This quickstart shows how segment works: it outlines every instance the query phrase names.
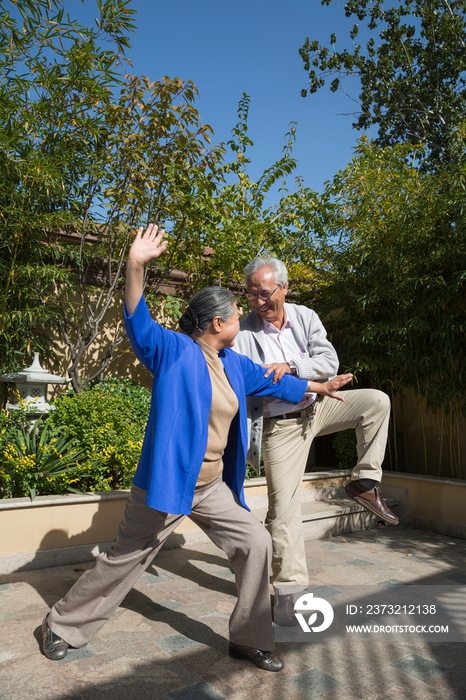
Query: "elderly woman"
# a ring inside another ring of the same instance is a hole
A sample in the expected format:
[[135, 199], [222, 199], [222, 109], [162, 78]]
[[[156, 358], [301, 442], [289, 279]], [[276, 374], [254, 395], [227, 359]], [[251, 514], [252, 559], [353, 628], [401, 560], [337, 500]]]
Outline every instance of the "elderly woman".
[[275, 657], [269, 588], [271, 539], [264, 527], [250, 512], [244, 501], [243, 487], [247, 440], [246, 395], [274, 396], [298, 404], [306, 391], [320, 391], [341, 400], [335, 391], [349, 380], [351, 375], [345, 375], [323, 385], [287, 376], [276, 382], [258, 365], [231, 350], [239, 328], [237, 308], [232, 293], [225, 288], [213, 287], [200, 290], [192, 299], [180, 322], [183, 333], [165, 330], [152, 319], [142, 294], [144, 266], [164, 253], [167, 244], [157, 226], [149, 225], [146, 231], [139, 230], [129, 252], [126, 276], [125, 325], [136, 355], [153, 374], [152, 403], [140, 459], [118, 535], [110, 550], [99, 555], [94, 568], [84, 573], [64, 598], [55, 604], [43, 622], [43, 652], [49, 659], [61, 659], [66, 655], [68, 646], [81, 647], [88, 643], [119, 605], [160, 549], [171, 532], [188, 516], [226, 553], [235, 575], [238, 597], [229, 622], [230, 643], [229, 652], [233, 658], [250, 660], [263, 670], [280, 671], [284, 663]]

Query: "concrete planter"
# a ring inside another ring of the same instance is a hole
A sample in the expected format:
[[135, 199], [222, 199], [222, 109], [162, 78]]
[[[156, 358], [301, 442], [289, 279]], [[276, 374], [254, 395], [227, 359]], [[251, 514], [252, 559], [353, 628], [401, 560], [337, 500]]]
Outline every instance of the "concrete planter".
[[[27, 498], [0, 500], [0, 573], [67, 564], [89, 560], [108, 547], [115, 537], [124, 512], [129, 490], [78, 495], [52, 496], [39, 496], [32, 502]], [[466, 538], [466, 482], [387, 472], [384, 477], [383, 487], [384, 497], [398, 501], [400, 517], [405, 524]], [[329, 518], [334, 516], [323, 503], [335, 502], [344, 495], [343, 487], [350, 477], [350, 470], [333, 470], [306, 474], [302, 483], [303, 514], [310, 509], [318, 512], [302, 516], [304, 520], [312, 521], [315, 535], [306, 535], [313, 539], [337, 534], [338, 530], [329, 528]], [[245, 481], [246, 502], [261, 520], [265, 515], [267, 504], [265, 477]], [[189, 518], [185, 518], [166, 543], [167, 548], [208, 541], [207, 537]], [[355, 522], [347, 526], [346, 531], [370, 526]], [[305, 523], [305, 531], [311, 526]]]
[[385, 472], [383, 483], [384, 494], [390, 495], [390, 489], [406, 489], [407, 495], [406, 524], [412, 527], [418, 527], [457, 537], [466, 538], [466, 481], [411, 474], [405, 474], [394, 472]]
[[[108, 547], [115, 537], [124, 512], [129, 490], [78, 495], [72, 494], [60, 496], [37, 496], [32, 503], [29, 498], [5, 499], [0, 501], [0, 574], [23, 569], [40, 568], [89, 560]], [[259, 517], [265, 514], [267, 502], [265, 478], [256, 478], [245, 481], [246, 501]], [[189, 518], [185, 518], [164, 546], [171, 547], [208, 540], [206, 536]], [[307, 475], [303, 481], [303, 490], [329, 488], [337, 482], [347, 481], [349, 471], [343, 471]]]

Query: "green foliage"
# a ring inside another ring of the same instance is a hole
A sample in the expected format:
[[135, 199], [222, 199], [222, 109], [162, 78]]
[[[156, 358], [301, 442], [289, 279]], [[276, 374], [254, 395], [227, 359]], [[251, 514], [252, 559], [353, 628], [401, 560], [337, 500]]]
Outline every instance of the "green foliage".
[[19, 409], [12, 411], [6, 411], [4, 408], [0, 409], [0, 452], [13, 438], [19, 429], [29, 421], [24, 407], [21, 403]]
[[260, 472], [258, 475], [255, 469], [247, 461], [246, 466], [246, 479], [251, 479], [265, 476], [265, 471], [263, 466], [260, 467]]
[[129, 488], [140, 455], [145, 427], [150, 407], [150, 392], [128, 379], [121, 380], [110, 376], [101, 383], [79, 394], [71, 392], [61, 395], [56, 402], [56, 409], [45, 419], [39, 419], [31, 432], [30, 423], [24, 410], [0, 411], [0, 498], [57, 494], [69, 491], [87, 491]]
[[463, 157], [466, 132], [459, 131], [456, 138], [457, 163], [434, 173], [425, 173], [414, 167], [417, 152], [406, 146], [381, 149], [363, 139], [358, 146], [352, 163], [336, 177], [329, 189], [326, 217], [329, 239], [325, 260], [328, 284], [319, 304], [327, 313], [326, 327], [338, 338], [340, 359], [344, 365], [394, 393], [412, 392], [427, 403], [428, 408], [450, 411], [464, 410], [466, 391], [465, 321], [466, 229], [464, 194], [466, 187], [466, 161]]
[[167, 295], [165, 299], [164, 308], [168, 314], [175, 322], [179, 320], [183, 314], [183, 311], [180, 298], [172, 295]]
[[[299, 265], [300, 250], [312, 250], [312, 223], [318, 198], [299, 181], [293, 194], [286, 189], [286, 179], [297, 166], [292, 154], [296, 128], [292, 124], [281, 157], [255, 181], [248, 175], [248, 149], [252, 145], [247, 126], [249, 98], [244, 94], [239, 106], [239, 120], [228, 146], [234, 155], [234, 162], [224, 162], [225, 146], [210, 146], [212, 129], [202, 123], [194, 104], [198, 93], [192, 82], [166, 77], [159, 81], [125, 74], [123, 53], [133, 28], [132, 11], [123, 0], [98, 2], [96, 27], [84, 27], [63, 12], [65, 0], [0, 2], [1, 17], [0, 44], [5, 49], [0, 61], [0, 359], [0, 372], [21, 369], [32, 346], [53, 361], [54, 352], [49, 333], [59, 334], [71, 357], [67, 373], [76, 392], [108, 374], [124, 337], [122, 322], [105, 329], [106, 316], [122, 283], [126, 253], [136, 227], [153, 220], [168, 230], [169, 251], [146, 275], [151, 295], [175, 321], [181, 315], [183, 303], [179, 292], [162, 299], [159, 290], [175, 268], [188, 275], [189, 292], [210, 283], [241, 282], [243, 268], [252, 256], [268, 250], [296, 266], [305, 283], [310, 274]], [[91, 376], [82, 376], [83, 359], [100, 343], [100, 357]], [[267, 207], [267, 197], [273, 187], [282, 188], [279, 206]]]
[[[239, 122], [228, 145], [235, 157], [233, 162], [224, 162], [225, 146], [211, 146], [211, 128], [202, 123], [194, 105], [198, 93], [192, 81], [166, 77], [158, 81], [125, 74], [123, 50], [128, 46], [128, 35], [133, 29], [133, 12], [125, 0], [97, 1], [97, 20], [94, 28], [83, 26], [64, 13], [65, 0], [0, 0], [0, 46], [4, 49], [0, 62], [0, 372], [22, 368], [33, 343], [42, 356], [55, 359], [50, 333], [58, 333], [71, 358], [67, 372], [76, 393], [108, 374], [124, 337], [122, 322], [105, 329], [106, 316], [122, 283], [126, 253], [136, 228], [153, 220], [168, 230], [169, 252], [146, 274], [149, 291], [174, 320], [182, 313], [180, 292], [162, 300], [159, 290], [174, 269], [185, 271], [190, 291], [215, 281], [224, 284], [241, 281], [242, 269], [251, 256], [267, 249], [298, 265], [300, 249], [309, 251], [316, 196], [298, 181], [295, 193], [288, 193], [285, 182], [297, 164], [291, 154], [296, 130], [292, 124], [281, 157], [255, 182], [247, 174], [249, 139], [247, 128], [249, 98], [245, 95], [239, 104]], [[83, 361], [100, 344], [99, 360], [90, 376], [81, 376]], [[266, 197], [274, 186], [282, 188], [279, 207], [267, 207]]]
[[[130, 379], [122, 379], [111, 376], [106, 378], [101, 382], [95, 385], [97, 389], [104, 393], [121, 397], [129, 409], [142, 420], [145, 426], [149, 413], [151, 401], [151, 394], [147, 389]], [[70, 396], [74, 396], [71, 392]]]
[[[102, 120], [97, 111], [109, 103], [123, 49], [127, 44], [127, 34], [133, 27], [128, 3], [121, 0], [108, 0], [99, 3], [98, 29], [87, 28], [65, 15], [62, 0], [1, 0], [0, 10], [0, 289], [0, 371], [17, 369], [23, 365], [32, 343], [43, 354], [52, 355], [45, 333], [38, 334], [38, 328], [56, 329], [59, 324], [57, 285], [65, 292], [71, 283], [69, 263], [62, 248], [50, 234], [68, 228], [82, 216], [83, 181], [92, 171], [93, 155], [98, 146]], [[99, 46], [105, 40], [112, 42], [117, 51]]]
[[79, 485], [82, 490], [108, 490], [122, 488], [129, 488], [141, 453], [143, 437], [148, 414], [150, 398], [149, 392], [128, 381], [117, 380], [110, 378], [101, 385], [97, 385], [78, 394], [63, 394], [55, 401], [56, 409], [47, 420], [55, 435], [68, 435], [78, 440], [84, 452], [87, 462], [92, 462], [91, 476], [81, 479]]
[[[22, 431], [24, 427], [28, 425], [28, 419], [24, 407], [17, 410], [10, 410], [0, 409], [0, 498], [11, 496], [12, 488], [8, 487], [6, 481], [10, 482], [9, 472], [6, 468], [4, 454], [7, 449], [16, 439], [18, 433]], [[28, 495], [28, 491], [20, 495]]]
[[[22, 414], [10, 416], [4, 411], [1, 418], [5, 430], [2, 434], [0, 458], [0, 490], [2, 498], [30, 496], [32, 501], [36, 494], [45, 495], [51, 493], [57, 494], [77, 490], [74, 484], [87, 475], [89, 464], [85, 464], [85, 453], [76, 440], [71, 440], [66, 436], [53, 436], [47, 423], [40, 419], [31, 427]], [[15, 414], [20, 412], [11, 411]]]
[[156, 288], [173, 267], [183, 267], [184, 260], [195, 251], [203, 203], [215, 187], [213, 174], [222, 148], [210, 148], [210, 127], [203, 125], [193, 104], [198, 94], [192, 82], [166, 78], [156, 82], [126, 74], [122, 53], [128, 45], [127, 35], [134, 27], [128, 1], [120, 0], [98, 1], [96, 26], [84, 27], [64, 13], [64, 0], [45, 1], [19, 0], [14, 2], [0, 1], [0, 45], [4, 49], [0, 62], [0, 371], [16, 369], [23, 365], [32, 343], [43, 355], [54, 356], [45, 332], [37, 338], [37, 328], [59, 331], [72, 357], [68, 373], [77, 392], [94, 379], [102, 379], [123, 336], [122, 325], [115, 327], [93, 376], [80, 379], [81, 363], [89, 348], [102, 338], [102, 323], [121, 281], [125, 254], [137, 225], [152, 220], [169, 224], [173, 243], [154, 279]]
[[[357, 20], [350, 31], [351, 48], [336, 49], [336, 36], [331, 34], [329, 48], [307, 38], [300, 52], [310, 82], [309, 93], [315, 93], [330, 78], [330, 89], [334, 92], [339, 89], [343, 79], [349, 76], [358, 76], [360, 80], [359, 111], [353, 126], [358, 129], [367, 129], [374, 125], [378, 128], [377, 145], [388, 146], [401, 142], [426, 145], [425, 157], [432, 163], [452, 160], [451, 139], [453, 130], [463, 121], [466, 107], [466, 0], [400, 0], [394, 3], [386, 3], [382, 0], [348, 0], [344, 5], [345, 16]], [[360, 33], [369, 37], [364, 46], [356, 41]], [[322, 0], [322, 5], [329, 5], [332, 0]], [[367, 23], [367, 29], [361, 29], [361, 23]]]
[[146, 289], [145, 294], [145, 298], [150, 308], [157, 307], [161, 311], [165, 321], [166, 327], [178, 327], [177, 323], [181, 317], [186, 306], [186, 300], [181, 289], [176, 295], [168, 294], [163, 296], [156, 293], [154, 294], [151, 289]]
[[210, 127], [203, 125], [193, 104], [198, 93], [191, 82], [166, 77], [155, 83], [144, 77], [126, 76], [122, 82], [119, 96], [99, 109], [99, 139], [91, 153], [79, 195], [80, 219], [78, 230], [80, 245], [74, 254], [75, 288], [82, 313], [78, 315], [62, 300], [61, 330], [72, 359], [68, 372], [76, 392], [95, 379], [102, 379], [116, 355], [115, 351], [125, 336], [122, 323], [114, 326], [104, 348], [101, 359], [94, 374], [84, 378], [80, 376], [82, 360], [90, 347], [103, 338], [102, 324], [122, 281], [125, 257], [137, 226], [153, 220], [169, 230], [170, 245], [168, 253], [147, 277], [154, 295], [173, 269], [186, 269], [188, 260], [200, 253], [199, 232], [205, 215], [204, 210], [215, 186], [214, 172], [222, 151], [221, 147], [210, 148]]
[[[442, 460], [442, 450], [449, 453], [449, 476], [464, 477], [464, 460], [461, 456], [459, 434], [460, 416], [466, 412], [466, 383], [464, 345], [465, 320], [466, 236], [464, 196], [466, 188], [465, 128], [466, 86], [466, 0], [400, 0], [386, 4], [381, 0], [347, 0], [344, 4], [346, 17], [358, 20], [350, 31], [351, 46], [339, 45], [333, 34], [328, 47], [307, 39], [300, 52], [309, 75], [311, 94], [331, 79], [330, 90], [338, 90], [347, 76], [360, 77], [359, 112], [353, 125], [357, 130], [377, 126], [377, 138], [373, 144], [362, 138], [353, 161], [334, 180], [324, 194], [318, 216], [327, 240], [319, 249], [320, 267], [328, 282], [318, 301], [327, 314], [326, 326], [336, 340], [343, 365], [391, 394], [414, 394], [421, 411], [435, 411], [441, 425], [439, 464]], [[404, 451], [394, 438], [388, 452], [393, 464], [401, 465]], [[424, 438], [425, 472], [429, 460], [425, 430], [421, 419]]]
[[357, 462], [356, 435], [355, 430], [344, 430], [336, 434], [332, 441], [332, 445], [334, 449], [338, 468], [343, 469], [353, 469]]

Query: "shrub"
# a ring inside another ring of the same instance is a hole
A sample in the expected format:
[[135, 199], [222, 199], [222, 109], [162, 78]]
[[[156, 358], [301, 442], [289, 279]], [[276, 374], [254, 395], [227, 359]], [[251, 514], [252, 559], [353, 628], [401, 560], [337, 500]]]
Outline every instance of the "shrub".
[[[6, 455], [11, 444], [15, 441], [17, 434], [24, 426], [28, 425], [28, 419], [24, 409], [21, 405], [19, 410], [8, 410], [0, 409], [0, 498], [13, 497], [11, 465], [7, 463], [8, 456]], [[19, 494], [28, 496], [28, 492]]]
[[46, 495], [50, 493], [59, 494], [69, 491], [75, 492], [79, 490], [72, 484], [77, 484], [81, 478], [86, 476], [90, 465], [86, 463], [86, 456], [76, 440], [71, 440], [65, 436], [52, 436], [49, 427], [43, 419], [38, 419], [32, 428], [27, 422], [19, 423], [16, 418], [15, 424], [10, 429], [8, 442], [3, 445], [0, 463], [0, 482], [3, 497], [21, 497], [29, 495], [32, 501], [36, 494]]
[[0, 411], [0, 454], [2, 453], [5, 447], [9, 444], [16, 434], [17, 429], [28, 423], [28, 419], [25, 411], [21, 404], [19, 410], [7, 410], [2, 408]]
[[121, 379], [114, 377], [108, 377], [101, 382], [93, 385], [105, 393], [122, 397], [127, 404], [146, 422], [149, 414], [151, 398], [150, 392], [145, 388], [130, 379]]
[[248, 461], [246, 464], [246, 474], [245, 478], [247, 479], [251, 479], [265, 476], [265, 470], [263, 464], [261, 464], [260, 468], [260, 472], [261, 473], [257, 474], [255, 469]]
[[79, 394], [62, 394], [55, 402], [56, 410], [48, 417], [48, 422], [56, 435], [67, 435], [78, 440], [88, 462], [93, 462], [90, 476], [80, 478], [79, 487], [84, 490], [107, 490], [130, 487], [142, 446], [142, 442], [150, 404], [150, 393], [129, 380], [109, 379]]
[[337, 433], [332, 441], [332, 445], [334, 449], [338, 468], [343, 469], [353, 469], [357, 462], [358, 461], [356, 443], [357, 443], [355, 430], [349, 429]]

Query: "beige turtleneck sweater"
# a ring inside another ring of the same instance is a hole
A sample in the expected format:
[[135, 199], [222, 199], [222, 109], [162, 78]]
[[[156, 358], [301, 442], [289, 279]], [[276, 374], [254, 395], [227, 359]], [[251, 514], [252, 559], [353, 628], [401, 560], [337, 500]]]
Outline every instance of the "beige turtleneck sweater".
[[203, 352], [207, 364], [212, 386], [212, 401], [209, 419], [207, 448], [198, 478], [197, 486], [208, 484], [220, 476], [223, 470], [223, 455], [227, 442], [231, 423], [238, 410], [238, 400], [230, 384], [221, 361], [216, 350], [201, 340], [196, 339]]

